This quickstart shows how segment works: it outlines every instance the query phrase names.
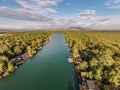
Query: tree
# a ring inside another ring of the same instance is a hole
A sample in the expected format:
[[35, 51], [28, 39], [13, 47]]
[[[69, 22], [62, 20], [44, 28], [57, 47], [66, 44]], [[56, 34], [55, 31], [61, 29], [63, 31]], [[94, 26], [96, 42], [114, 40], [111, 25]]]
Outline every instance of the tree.
[[85, 61], [84, 61], [80, 64], [79, 65], [80, 69], [87, 69], [88, 67], [88, 63]]
[[78, 50], [78, 49], [75, 44], [73, 47], [73, 54], [74, 58], [79, 57], [80, 56]]
[[10, 62], [8, 62], [8, 68], [7, 68], [9, 72], [12, 72], [14, 69], [13, 64]]
[[107, 54], [101, 54], [103, 55], [98, 55], [97, 57], [101, 66], [112, 66], [114, 63], [115, 62], [111, 56]]
[[3, 53], [10, 58], [11, 57], [15, 55], [12, 51], [13, 50], [8, 49], [10, 50], [7, 50]]
[[89, 71], [89, 78], [92, 79], [94, 78], [93, 72], [91, 71]]
[[120, 71], [118, 72], [116, 72], [113, 68], [109, 74], [109, 81], [110, 83], [115, 85], [115, 87], [116, 87], [120, 86]]
[[30, 56], [31, 56], [36, 53], [36, 52], [35, 48], [30, 47], [32, 46], [27, 46], [27, 51], [29, 55]]
[[14, 52], [17, 56], [18, 55], [22, 53], [22, 49], [18, 46], [15, 46], [14, 48]]
[[99, 65], [99, 61], [95, 58], [92, 58], [89, 62], [90, 67], [94, 67], [95, 65], [95, 67]]
[[96, 68], [96, 73], [94, 74], [94, 78], [97, 80], [101, 81], [102, 79], [102, 68], [98, 68], [97, 70]]
[[4, 60], [3, 62], [0, 58], [0, 73], [5, 72], [6, 68], [6, 66], [4, 62]]
[[0, 61], [3, 61], [8, 62], [8, 57], [5, 56], [5, 55], [1, 55], [3, 56], [0, 56]]

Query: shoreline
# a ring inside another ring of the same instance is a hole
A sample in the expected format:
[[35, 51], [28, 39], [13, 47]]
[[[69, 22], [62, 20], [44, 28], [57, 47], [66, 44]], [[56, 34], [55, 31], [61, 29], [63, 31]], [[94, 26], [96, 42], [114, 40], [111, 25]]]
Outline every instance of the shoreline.
[[[8, 71], [6, 75], [5, 73], [0, 73], [0, 80], [8, 76], [18, 68], [20, 68], [18, 67], [25, 63], [25, 61], [26, 61], [31, 58], [41, 50], [42, 50], [42, 49], [51, 39], [52, 35], [51, 35], [44, 41], [46, 42], [42, 42], [41, 48], [36, 49], [36, 53], [35, 53], [32, 55], [28, 55], [28, 53], [26, 52], [22, 53], [22, 54], [15, 57], [10, 60], [10, 61], [13, 65], [14, 67], [13, 71], [9, 72]], [[22, 57], [23, 55], [27, 55], [24, 57]], [[41, 43], [41, 42], [40, 41], [40, 43]], [[5, 74], [5, 75], [4, 76], [4, 74]]]

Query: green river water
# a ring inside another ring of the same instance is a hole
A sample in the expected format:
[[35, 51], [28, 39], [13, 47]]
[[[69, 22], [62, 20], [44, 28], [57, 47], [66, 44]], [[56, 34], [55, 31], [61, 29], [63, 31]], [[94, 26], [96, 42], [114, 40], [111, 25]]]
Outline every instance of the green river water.
[[74, 65], [70, 63], [68, 63], [67, 59], [70, 54], [68, 51], [68, 47], [66, 45], [64, 35], [56, 33], [55, 33], [49, 42], [45, 45], [41, 51], [40, 51], [34, 56], [30, 59], [28, 60], [22, 65], [14, 72], [10, 74], [10, 75], [6, 77], [1, 80], [0, 81], [0, 90], [79, 90], [78, 86], [78, 82], [76, 76], [75, 70], [74, 69]]

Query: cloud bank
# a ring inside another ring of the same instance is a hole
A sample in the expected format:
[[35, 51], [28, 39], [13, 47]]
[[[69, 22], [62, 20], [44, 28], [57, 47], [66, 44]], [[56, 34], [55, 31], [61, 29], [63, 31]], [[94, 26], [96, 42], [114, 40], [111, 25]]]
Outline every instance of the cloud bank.
[[[0, 28], [3, 28], [8, 29], [6, 28], [13, 29], [36, 29], [59, 28], [76, 27], [74, 26], [79, 27], [95, 29], [115, 29], [116, 30], [120, 29], [120, 16], [99, 16], [95, 13], [97, 13], [97, 11], [93, 9], [89, 9], [78, 12], [72, 16], [66, 17], [57, 17], [56, 15], [59, 11], [56, 10], [57, 5], [63, 1], [64, 0], [15, 0], [13, 1], [20, 5], [20, 7], [14, 8], [6, 6], [0, 6], [0, 17], [9, 18], [19, 20], [24, 20], [28, 21], [44, 23], [45, 24], [35, 25], [29, 25], [23, 26], [25, 25], [18, 26], [12, 25], [14, 26], [6, 25], [0, 25]], [[109, 8], [116, 9], [120, 8], [120, 0], [109, 0], [104, 4]], [[116, 22], [118, 23], [113, 23]]]
[[108, 8], [115, 9], [120, 9], [120, 0], [108, 0], [105, 4]]

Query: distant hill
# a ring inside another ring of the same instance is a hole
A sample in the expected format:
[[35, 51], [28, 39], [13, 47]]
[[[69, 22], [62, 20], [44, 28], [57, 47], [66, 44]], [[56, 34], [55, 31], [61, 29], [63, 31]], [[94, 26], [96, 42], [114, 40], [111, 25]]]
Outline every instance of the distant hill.
[[86, 28], [78, 27], [70, 27], [67, 29], [72, 30], [84, 30]]
[[11, 30], [1, 29], [0, 28], [0, 33], [9, 32], [11, 32]]

